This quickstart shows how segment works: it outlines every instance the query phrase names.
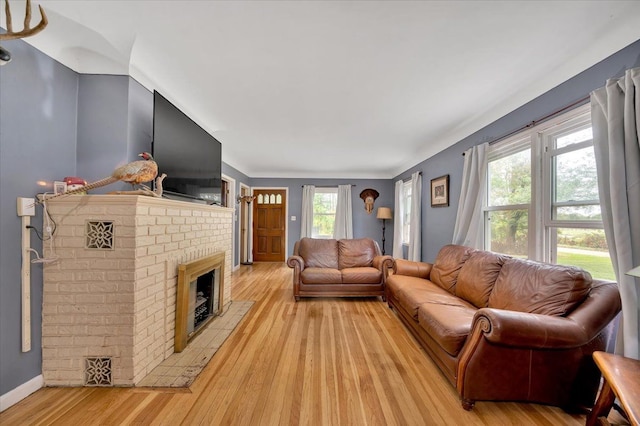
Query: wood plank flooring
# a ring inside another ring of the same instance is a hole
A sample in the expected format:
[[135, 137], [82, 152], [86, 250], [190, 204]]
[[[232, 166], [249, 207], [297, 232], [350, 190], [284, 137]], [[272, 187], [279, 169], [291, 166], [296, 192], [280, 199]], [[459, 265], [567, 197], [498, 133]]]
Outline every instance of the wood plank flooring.
[[532, 404], [478, 402], [471, 413], [462, 409], [455, 391], [405, 329], [393, 312], [377, 299], [303, 299], [296, 304], [292, 295], [291, 270], [282, 263], [258, 263], [243, 267], [232, 275], [232, 300], [255, 300], [255, 304], [189, 389], [109, 388], [44, 388], [0, 414], [0, 425], [156, 425], [515, 425], [584, 425], [585, 415], [568, 415], [558, 408]]

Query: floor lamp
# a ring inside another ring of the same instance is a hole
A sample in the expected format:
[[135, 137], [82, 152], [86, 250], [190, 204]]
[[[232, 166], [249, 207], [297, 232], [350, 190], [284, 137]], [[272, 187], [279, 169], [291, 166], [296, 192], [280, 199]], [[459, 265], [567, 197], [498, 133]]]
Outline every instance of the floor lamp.
[[388, 207], [379, 207], [377, 211], [377, 219], [381, 219], [382, 221], [382, 254], [385, 255], [385, 238], [386, 220], [388, 219], [392, 219], [392, 213], [390, 208]]

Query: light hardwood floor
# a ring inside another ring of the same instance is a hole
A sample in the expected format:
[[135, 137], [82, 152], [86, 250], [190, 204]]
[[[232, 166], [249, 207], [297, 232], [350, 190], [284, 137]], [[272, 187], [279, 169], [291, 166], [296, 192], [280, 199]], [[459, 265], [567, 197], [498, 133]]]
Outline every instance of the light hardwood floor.
[[532, 404], [478, 402], [471, 413], [462, 409], [455, 391], [386, 305], [378, 299], [303, 299], [296, 304], [292, 295], [291, 270], [282, 263], [258, 263], [243, 267], [232, 275], [232, 300], [255, 300], [255, 304], [189, 389], [180, 390], [129, 388], [43, 388], [0, 415], [0, 425], [52, 424], [57, 425], [119, 425], [124, 424], [213, 425], [583, 425], [586, 416], [567, 414], [558, 408]]

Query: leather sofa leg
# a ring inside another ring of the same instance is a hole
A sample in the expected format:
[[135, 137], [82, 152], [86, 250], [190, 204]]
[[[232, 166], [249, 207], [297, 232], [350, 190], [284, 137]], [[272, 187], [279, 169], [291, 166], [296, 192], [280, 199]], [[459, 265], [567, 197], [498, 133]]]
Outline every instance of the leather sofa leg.
[[300, 298], [299, 296], [294, 296], [296, 302], [297, 302], [301, 299]]
[[471, 411], [473, 408], [475, 404], [475, 400], [463, 399], [461, 400], [462, 408], [467, 411]]

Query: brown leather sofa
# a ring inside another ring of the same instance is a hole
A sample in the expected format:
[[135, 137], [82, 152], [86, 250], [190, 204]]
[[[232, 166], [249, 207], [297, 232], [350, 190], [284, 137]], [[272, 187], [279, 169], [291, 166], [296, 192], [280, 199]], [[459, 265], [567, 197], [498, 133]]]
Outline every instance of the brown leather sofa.
[[621, 309], [621, 304], [617, 284], [593, 279], [590, 274], [578, 268], [534, 262], [449, 244], [442, 248], [433, 264], [400, 260], [394, 262], [393, 273], [386, 280], [387, 301], [458, 392], [464, 409], [471, 410], [476, 400], [527, 401], [559, 406], [568, 411], [575, 411], [593, 405], [601, 376], [591, 357], [595, 350], [605, 350], [612, 333], [612, 321]]
[[369, 296], [385, 296], [385, 283], [388, 270], [392, 267], [393, 261], [392, 256], [382, 256], [378, 244], [373, 240], [368, 238], [356, 239], [323, 239], [303, 238], [295, 243], [294, 253], [287, 261], [287, 265], [293, 269], [293, 291], [296, 302], [302, 297]]

